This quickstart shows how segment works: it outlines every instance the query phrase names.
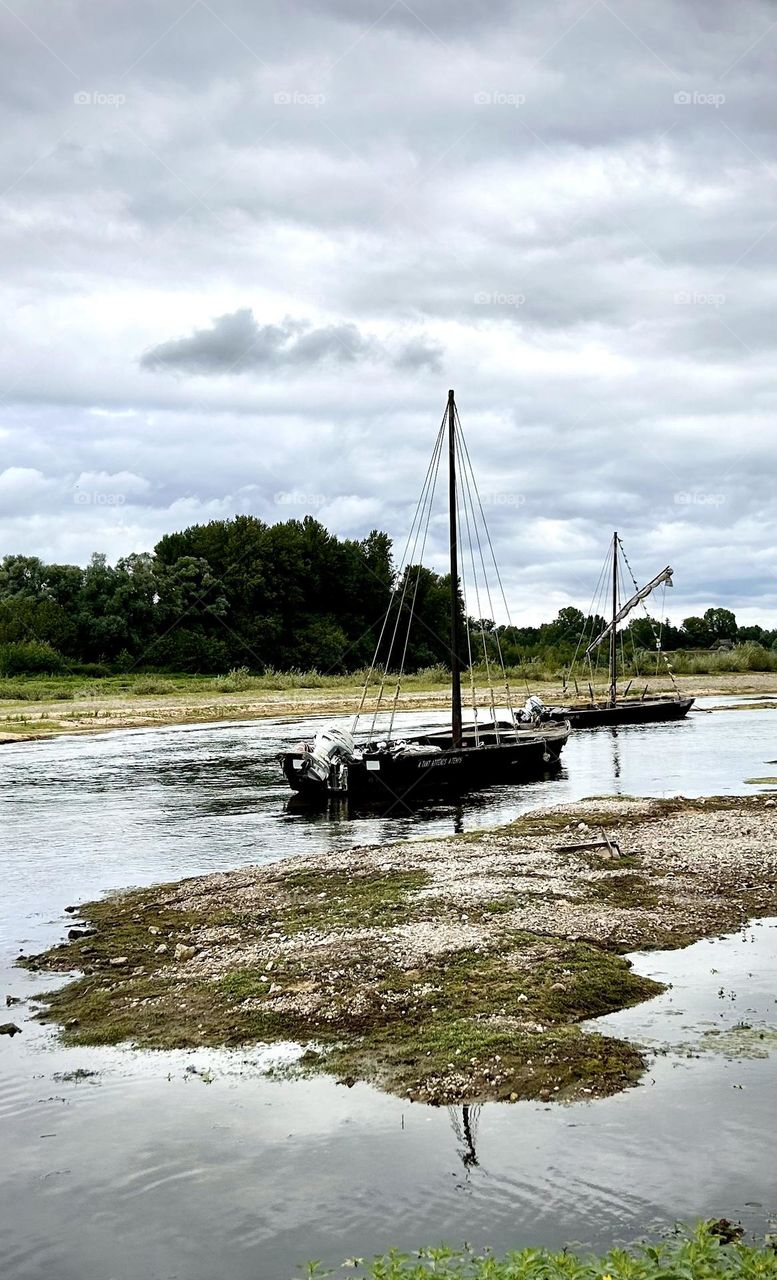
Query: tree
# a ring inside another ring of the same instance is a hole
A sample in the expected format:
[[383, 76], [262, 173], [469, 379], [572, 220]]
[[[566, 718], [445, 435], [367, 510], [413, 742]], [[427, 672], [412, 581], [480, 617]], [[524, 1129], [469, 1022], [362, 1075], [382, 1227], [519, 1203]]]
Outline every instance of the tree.
[[684, 643], [690, 648], [709, 648], [714, 639], [713, 633], [704, 618], [696, 616], [685, 618], [682, 624], [682, 628]]
[[738, 631], [737, 623], [734, 613], [727, 609], [718, 607], [706, 610], [703, 616], [706, 624], [713, 638], [713, 642], [719, 640], [736, 640]]

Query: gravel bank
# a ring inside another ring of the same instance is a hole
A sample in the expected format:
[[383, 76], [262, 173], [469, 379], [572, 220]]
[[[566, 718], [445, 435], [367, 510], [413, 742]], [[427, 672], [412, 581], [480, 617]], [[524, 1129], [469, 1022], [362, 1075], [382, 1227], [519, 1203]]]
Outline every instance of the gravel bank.
[[690, 800], [595, 799], [530, 814], [508, 827], [467, 836], [357, 849], [135, 891], [83, 908], [84, 921], [94, 930], [25, 963], [62, 970], [81, 969], [83, 976], [48, 998], [43, 1016], [64, 1024], [66, 1038], [83, 1043], [130, 1042], [161, 1047], [295, 1039], [310, 1046], [304, 1066], [334, 1072], [345, 1081], [364, 1078], [411, 1097], [435, 1101], [612, 1093], [638, 1077], [644, 1063], [632, 1046], [580, 1031], [579, 1021], [645, 999], [661, 988], [635, 974], [622, 954], [635, 949], [682, 946], [705, 936], [732, 930], [749, 917], [777, 912], [777, 807], [772, 797], [760, 796]]

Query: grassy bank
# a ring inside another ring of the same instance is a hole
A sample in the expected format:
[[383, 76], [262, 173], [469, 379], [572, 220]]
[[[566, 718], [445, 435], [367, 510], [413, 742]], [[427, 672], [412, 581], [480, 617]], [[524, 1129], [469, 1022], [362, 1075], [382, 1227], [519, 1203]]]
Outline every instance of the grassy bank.
[[[649, 801], [610, 799], [531, 814], [506, 828], [474, 835], [347, 851], [132, 891], [79, 908], [88, 928], [40, 956], [25, 959], [27, 966], [82, 974], [43, 999], [42, 1018], [59, 1023], [69, 1042], [167, 1048], [295, 1041], [308, 1047], [301, 1066], [349, 1081], [364, 1079], [403, 1096], [437, 1103], [492, 1098], [571, 1098], [612, 1093], [640, 1076], [644, 1061], [635, 1046], [582, 1029], [581, 1021], [639, 1002], [662, 989], [634, 971], [623, 953], [643, 947], [676, 946], [735, 927], [751, 915], [777, 912], [777, 838], [772, 800], [760, 797]], [[596, 838], [603, 825], [621, 850], [575, 848]]]
[[[431, 1275], [444, 1280], [665, 1280], [669, 1277], [686, 1280], [767, 1280], [777, 1276], [777, 1253], [772, 1243], [746, 1244], [740, 1239], [741, 1231], [724, 1220], [699, 1224], [692, 1234], [634, 1246], [628, 1249], [616, 1248], [603, 1255], [581, 1254], [575, 1251], [526, 1248], [497, 1257], [489, 1252], [478, 1254], [468, 1250], [460, 1251], [441, 1246], [423, 1249], [414, 1254], [395, 1252], [373, 1260], [352, 1259], [349, 1264], [360, 1280], [422, 1280]], [[310, 1278], [331, 1274], [314, 1263], [307, 1269]]]
[[[362, 689], [370, 674], [366, 669], [343, 674], [334, 674], [312, 670], [269, 670], [256, 675], [245, 668], [238, 668], [218, 676], [161, 672], [138, 672], [98, 676], [75, 673], [0, 677], [0, 701], [52, 702], [112, 698], [137, 698], [181, 694], [198, 696], [319, 689], [325, 690]], [[669, 655], [675, 675], [723, 675], [757, 673], [777, 673], [777, 654], [754, 645], [743, 645], [730, 652], [680, 651]], [[562, 687], [568, 673], [556, 663], [530, 661], [507, 669], [508, 680], [517, 689], [538, 683]], [[437, 665], [403, 676], [402, 687], [413, 690], [430, 690], [448, 686], [451, 676], [445, 666]], [[642, 674], [634, 667], [627, 667], [622, 674], [623, 680], [668, 684], [670, 680], [664, 665], [653, 660]], [[485, 666], [475, 666], [473, 671], [476, 687], [485, 686], [489, 679]], [[588, 676], [578, 672], [578, 687], [583, 694], [588, 688]], [[603, 669], [596, 682], [604, 687], [608, 679]], [[387, 686], [393, 688], [396, 677], [386, 677]], [[377, 691], [378, 681], [373, 674], [370, 685]], [[469, 681], [468, 672], [464, 679], [465, 686]]]
[[[223, 677], [130, 675], [88, 680], [76, 676], [17, 678], [0, 682], [0, 740], [108, 730], [119, 728], [301, 715], [351, 716], [362, 698], [364, 673], [346, 676], [327, 676], [312, 672], [265, 673], [261, 677], [235, 671]], [[676, 684], [685, 695], [698, 696], [714, 694], [777, 695], [777, 675], [763, 672], [738, 673], [723, 670], [713, 675], [678, 675]], [[398, 703], [401, 710], [426, 710], [446, 708], [450, 698], [449, 676], [443, 668], [429, 668], [404, 679]], [[559, 680], [543, 682], [538, 671], [529, 674], [530, 687], [549, 703], [569, 698]], [[527, 693], [526, 673], [510, 677], [514, 706], [522, 703]], [[476, 702], [487, 708], [490, 698], [481, 672], [476, 676]], [[672, 682], [666, 677], [649, 683], [654, 692], [671, 692]], [[377, 686], [371, 685], [366, 706], [374, 706]], [[465, 680], [464, 705], [469, 708], [471, 695]], [[633, 683], [631, 692], [641, 692], [645, 684]], [[389, 686], [388, 698], [393, 697], [393, 686]]]

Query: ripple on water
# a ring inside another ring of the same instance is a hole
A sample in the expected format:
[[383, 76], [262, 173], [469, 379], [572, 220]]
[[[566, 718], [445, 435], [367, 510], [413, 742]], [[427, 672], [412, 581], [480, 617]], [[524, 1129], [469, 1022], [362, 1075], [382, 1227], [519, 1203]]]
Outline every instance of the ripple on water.
[[[761, 1230], [777, 1201], [771, 1132], [776, 1058], [730, 1061], [719, 1052], [686, 1059], [682, 1045], [712, 1028], [727, 1034], [739, 1019], [775, 1023], [775, 930], [765, 927], [681, 952], [637, 958], [641, 970], [675, 984], [665, 997], [602, 1021], [601, 1030], [674, 1044], [677, 1054], [656, 1058], [643, 1086], [611, 1099], [565, 1108], [524, 1104], [482, 1107], [473, 1139], [476, 1159], [446, 1110], [415, 1107], [360, 1086], [348, 1091], [325, 1079], [281, 1084], [258, 1075], [258, 1054], [130, 1054], [121, 1050], [52, 1049], [51, 1035], [24, 1021], [24, 1035], [1, 1043], [0, 1123], [13, 1161], [0, 1166], [0, 1228], [5, 1270], [14, 1280], [167, 1277], [243, 1280], [290, 1275], [307, 1256], [338, 1263], [346, 1256], [447, 1238], [504, 1248], [522, 1243], [606, 1245], [699, 1213], [729, 1216]], [[744, 791], [744, 779], [764, 774], [774, 713], [755, 711], [708, 716], [657, 729], [581, 734], [570, 741], [558, 780], [484, 793], [461, 808], [436, 804], [399, 819], [290, 814], [274, 758], [291, 731], [281, 722], [151, 731], [13, 745], [0, 756], [0, 799], [4, 837], [0, 855], [0, 961], [6, 991], [28, 996], [52, 980], [10, 968], [23, 938], [28, 951], [45, 948], [67, 927], [61, 908], [111, 889], [296, 854], [492, 825], [535, 805], [616, 791], [646, 794]], [[95, 1080], [55, 1081], [52, 1076], [80, 1068], [99, 1071]], [[214, 1077], [212, 1085], [186, 1071], [191, 1064]], [[315, 723], [295, 725], [292, 737], [309, 735]]]

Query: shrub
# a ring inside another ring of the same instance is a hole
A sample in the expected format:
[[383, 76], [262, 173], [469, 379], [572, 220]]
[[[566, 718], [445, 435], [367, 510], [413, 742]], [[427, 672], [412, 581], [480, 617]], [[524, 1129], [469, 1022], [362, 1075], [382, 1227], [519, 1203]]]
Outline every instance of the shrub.
[[145, 676], [137, 679], [131, 686], [131, 692], [138, 695], [165, 695], [175, 692], [175, 685], [170, 681], [161, 677]]
[[242, 666], [233, 668], [225, 675], [218, 677], [215, 682], [216, 688], [221, 692], [227, 693], [242, 692], [250, 689], [253, 679], [248, 667]]
[[66, 669], [66, 663], [61, 654], [46, 642], [34, 641], [17, 641], [0, 645], [0, 676], [16, 676], [24, 674], [56, 674]]

